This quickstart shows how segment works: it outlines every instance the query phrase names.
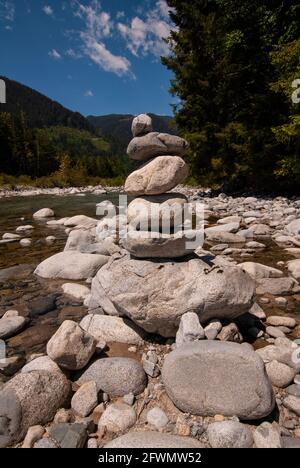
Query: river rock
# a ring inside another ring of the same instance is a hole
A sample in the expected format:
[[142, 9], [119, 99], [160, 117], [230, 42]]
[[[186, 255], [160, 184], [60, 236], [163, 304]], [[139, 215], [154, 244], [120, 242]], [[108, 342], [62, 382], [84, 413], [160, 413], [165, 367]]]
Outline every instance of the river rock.
[[29, 427], [41, 424], [45, 424], [52, 420], [57, 410], [65, 405], [68, 399], [70, 392], [70, 385], [65, 376], [61, 373], [53, 373], [41, 371], [36, 371], [18, 375], [8, 382], [0, 393], [0, 419], [1, 423], [0, 442], [0, 447], [5, 447], [10, 444], [18, 442], [23, 439], [27, 432]]
[[74, 230], [70, 232], [64, 251], [80, 251], [82, 246], [91, 244], [95, 242], [95, 238], [96, 236], [94, 230], [78, 229], [79, 230]]
[[286, 408], [293, 412], [298, 416], [300, 416], [300, 398], [290, 395], [284, 399], [283, 404]]
[[205, 339], [205, 334], [204, 330], [199, 321], [198, 315], [192, 312], [184, 314], [181, 318], [179, 328], [176, 337], [176, 346], [179, 347], [185, 344], [190, 343], [201, 340]]
[[287, 266], [289, 271], [293, 277], [297, 280], [299, 280], [300, 278], [300, 260], [298, 259], [299, 260], [294, 260], [287, 262]]
[[86, 383], [82, 385], [79, 389], [74, 395], [71, 402], [71, 406], [74, 411], [80, 416], [84, 418], [89, 415], [98, 404], [98, 392], [96, 382], [92, 381]]
[[60, 327], [47, 344], [47, 355], [62, 368], [70, 370], [78, 370], [83, 368], [90, 360], [96, 350], [97, 340], [86, 332], [78, 325], [74, 322], [66, 320]]
[[55, 424], [49, 428], [49, 434], [50, 438], [54, 440], [59, 447], [60, 448], [65, 449], [84, 448], [87, 438], [87, 433], [86, 428], [84, 424], [77, 423], [69, 424], [66, 423], [62, 424]]
[[296, 236], [300, 234], [300, 219], [296, 219], [286, 226], [287, 231], [291, 234]]
[[148, 133], [152, 132], [153, 128], [152, 127], [152, 119], [149, 115], [145, 114], [141, 114], [139, 115], [133, 119], [132, 126], [132, 133], [134, 137], [136, 137], [144, 135]]
[[98, 428], [106, 428], [108, 432], [114, 433], [123, 432], [135, 425], [136, 419], [136, 413], [134, 408], [123, 403], [116, 403], [109, 406], [105, 411], [101, 417], [99, 421]]
[[256, 448], [262, 449], [273, 448], [282, 448], [281, 439], [279, 428], [275, 424], [273, 425], [267, 422], [264, 422], [255, 430], [253, 435]]
[[123, 343], [133, 345], [139, 345], [143, 343], [144, 330], [139, 329], [134, 323], [120, 317], [116, 317], [101, 315], [94, 315], [90, 314], [83, 318], [80, 325], [84, 330], [95, 338], [98, 342], [117, 343]]
[[49, 208], [45, 208], [38, 211], [33, 214], [33, 218], [37, 219], [41, 219], [50, 218], [55, 216], [55, 214], [53, 210]]
[[162, 409], [158, 407], [155, 407], [148, 411], [147, 416], [147, 422], [158, 430], [163, 428], [168, 424], [169, 420], [169, 419], [166, 414]]
[[222, 324], [219, 320], [215, 319], [213, 320], [211, 320], [204, 330], [206, 338], [209, 340], [215, 340], [222, 329]]
[[210, 444], [212, 448], [252, 448], [253, 444], [253, 438], [251, 430], [246, 426], [238, 422], [234, 421], [225, 421], [223, 422], [216, 422], [209, 425], [207, 432]]
[[142, 166], [141, 168], [133, 172], [128, 178], [125, 184], [125, 190], [128, 195], [131, 195], [136, 197], [142, 195], [159, 195], [169, 191], [185, 180], [188, 175], [188, 168], [185, 162], [179, 156], [164, 156], [162, 157], [158, 157]]
[[88, 279], [86, 278], [94, 277], [98, 270], [108, 261], [109, 257], [98, 255], [84, 254], [72, 251], [59, 253], [45, 260], [36, 268], [35, 273], [36, 275], [46, 279], [62, 279], [78, 281]]
[[21, 373], [26, 373], [34, 371], [40, 371], [57, 372], [61, 372], [61, 371], [58, 365], [47, 356], [42, 356], [35, 359], [34, 359], [28, 363], [23, 367]]
[[247, 348], [234, 343], [222, 343], [214, 341], [205, 341], [184, 346], [174, 351], [166, 357], [162, 372], [163, 383], [169, 396], [173, 402], [181, 411], [195, 415], [212, 416], [219, 414], [226, 416], [235, 416], [245, 420], [253, 420], [263, 418], [271, 413], [275, 404], [275, 400], [271, 385], [267, 377], [263, 362], [255, 352]]
[[209, 242], [218, 243], [235, 244], [239, 244], [243, 245], [246, 241], [245, 237], [242, 236], [238, 234], [234, 234], [229, 232], [211, 231], [207, 232], [207, 229], [205, 232], [206, 236], [206, 240]]
[[137, 258], [179, 258], [187, 255], [195, 251], [197, 247], [202, 246], [204, 241], [203, 233], [199, 231], [184, 231], [173, 234], [162, 234], [158, 232], [132, 231], [128, 232], [123, 242], [124, 248], [133, 256]]
[[280, 296], [291, 295], [299, 291], [299, 286], [296, 280], [292, 278], [288, 277], [281, 278], [267, 278], [259, 280], [259, 284], [257, 288], [257, 295], [271, 294], [275, 296]]
[[241, 343], [243, 342], [243, 338], [239, 330], [239, 329], [235, 323], [232, 323], [227, 326], [223, 327], [218, 336], [218, 340], [225, 342], [230, 342]]
[[222, 232], [229, 233], [235, 233], [238, 231], [240, 224], [235, 222], [233, 223], [224, 224], [208, 228], [205, 229], [205, 233], [208, 237], [212, 234], [219, 233], [224, 233]]
[[20, 240], [20, 236], [17, 234], [9, 233], [5, 233], [2, 237], [3, 240], [8, 240], [12, 241], [13, 240], [15, 241]]
[[295, 370], [285, 364], [279, 362], [275, 360], [266, 364], [266, 370], [269, 378], [272, 384], [280, 388], [284, 388], [289, 386], [293, 381], [296, 373]]
[[0, 319], [0, 339], [7, 339], [17, 334], [25, 327], [26, 323], [26, 319], [24, 317], [18, 316], [14, 316], [16, 317], [12, 317], [4, 318]]
[[64, 226], [68, 228], [72, 228], [77, 227], [75, 228], [91, 229], [97, 226], [99, 220], [83, 215], [79, 215], [69, 218], [67, 218], [64, 223]]
[[111, 397], [122, 397], [130, 393], [137, 395], [141, 394], [144, 390], [147, 384], [147, 377], [140, 363], [132, 359], [124, 358], [104, 358], [96, 361], [92, 364], [83, 372], [77, 376], [76, 382], [80, 385], [90, 381], [95, 381], [97, 385], [98, 390], [108, 394]]
[[117, 448], [130, 449], [142, 448], [159, 449], [185, 448], [196, 449], [203, 448], [203, 444], [198, 441], [197, 439], [193, 439], [188, 437], [184, 437], [161, 433], [159, 432], [145, 431], [147, 432], [131, 432], [112, 441], [105, 445], [104, 449], [119, 449]]
[[146, 135], [134, 138], [129, 144], [127, 151], [127, 153], [131, 159], [139, 161], [146, 161], [157, 156], [164, 156], [162, 155], [171, 156], [185, 156], [189, 148], [189, 145], [187, 141], [177, 136], [157, 132], [153, 132]]
[[29, 428], [23, 443], [22, 448], [25, 449], [29, 449], [33, 448], [34, 444], [44, 436], [45, 430], [42, 426], [33, 426]]
[[71, 283], [67, 283], [62, 286], [63, 293], [76, 299], [81, 300], [85, 300], [90, 294], [90, 290], [88, 287], [78, 284]]
[[128, 223], [137, 230], [146, 231], [150, 229], [153, 231], [159, 231], [163, 226], [172, 227], [175, 225], [181, 225], [183, 222], [184, 209], [188, 202], [185, 196], [178, 194], [173, 194], [169, 194], [149, 197], [143, 197], [137, 198], [130, 203], [127, 211]]
[[209, 264], [200, 259], [193, 259], [182, 262], [137, 260], [125, 255], [121, 257], [113, 257], [108, 265], [104, 266], [92, 283], [92, 296], [90, 304], [90, 310], [102, 309], [108, 315], [125, 315], [149, 333], [158, 333], [166, 337], [174, 337], [177, 332], [181, 318], [186, 312], [193, 311], [199, 316], [202, 325], [212, 319], [219, 318], [233, 319], [247, 312], [253, 304], [255, 288], [253, 280], [239, 268], [230, 265], [220, 266]]
[[283, 272], [277, 269], [266, 266], [258, 263], [250, 262], [247, 262], [239, 264], [240, 269], [241, 268], [249, 274], [253, 279], [258, 280], [266, 278], [280, 278], [283, 276]]
[[295, 328], [297, 324], [296, 320], [292, 318], [284, 316], [269, 316], [267, 319], [267, 324], [274, 327], [278, 327], [282, 326], [283, 327], [287, 327], [291, 329]]

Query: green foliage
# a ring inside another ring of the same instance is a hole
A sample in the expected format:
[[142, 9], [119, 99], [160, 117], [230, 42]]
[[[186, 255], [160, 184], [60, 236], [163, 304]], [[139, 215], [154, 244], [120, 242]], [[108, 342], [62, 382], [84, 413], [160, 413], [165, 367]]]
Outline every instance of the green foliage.
[[[299, 149], [298, 127], [292, 117], [295, 111], [291, 99], [293, 79], [300, 78], [299, 62], [300, 6], [298, 1], [264, 0], [196, 0], [192, 2], [185, 0], [168, 0], [169, 6], [173, 8], [172, 17], [177, 29], [171, 33], [170, 44], [172, 48], [172, 55], [161, 60], [174, 74], [171, 91], [180, 98], [180, 103], [175, 107], [176, 121], [181, 133], [191, 142], [190, 163], [192, 176], [205, 186], [212, 185], [225, 188], [267, 191], [280, 190], [299, 190], [299, 176], [294, 163]], [[284, 166], [284, 175], [289, 167], [289, 176], [278, 183], [279, 174]], [[293, 133], [289, 142], [282, 140], [282, 133]]]

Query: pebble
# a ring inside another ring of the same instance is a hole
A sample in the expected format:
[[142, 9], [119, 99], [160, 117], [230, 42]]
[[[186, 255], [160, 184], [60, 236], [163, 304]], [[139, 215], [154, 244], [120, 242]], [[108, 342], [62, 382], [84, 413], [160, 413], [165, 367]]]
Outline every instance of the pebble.
[[158, 429], [164, 428], [168, 423], [169, 419], [165, 412], [160, 408], [158, 407], [154, 407], [154, 408], [147, 412], [147, 422], [151, 425]]
[[75, 394], [72, 399], [71, 404], [72, 409], [79, 415], [82, 417], [88, 416], [98, 404], [98, 392], [96, 382], [93, 381], [83, 384]]
[[275, 424], [273, 425], [267, 422], [263, 422], [254, 432], [253, 435], [256, 448], [262, 449], [273, 448], [282, 448], [281, 438], [280, 433], [279, 427]]
[[131, 407], [125, 404], [121, 403], [116, 403], [109, 406], [102, 415], [99, 421], [98, 428], [105, 427], [109, 432], [116, 433], [125, 431], [135, 425], [136, 419], [136, 414], [135, 410]]
[[51, 439], [55, 441], [59, 447], [63, 449], [82, 448], [84, 447], [87, 439], [87, 432], [85, 427], [83, 424], [74, 423], [70, 424], [55, 424], [49, 428], [48, 432]]

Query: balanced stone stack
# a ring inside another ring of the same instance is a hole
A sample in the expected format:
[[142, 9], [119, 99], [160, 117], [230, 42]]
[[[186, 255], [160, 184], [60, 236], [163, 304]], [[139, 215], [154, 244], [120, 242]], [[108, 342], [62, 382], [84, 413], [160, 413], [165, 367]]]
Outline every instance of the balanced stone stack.
[[[233, 320], [251, 309], [255, 296], [255, 283], [248, 273], [219, 257], [215, 262], [195, 255], [193, 244], [197, 231], [182, 230], [187, 199], [183, 196], [168, 191], [173, 189], [187, 177], [188, 169], [184, 158], [188, 149], [188, 143], [179, 137], [152, 132], [152, 122], [150, 116], [142, 115], [134, 119], [132, 127], [134, 138], [129, 145], [128, 154], [132, 159], [143, 162], [142, 166], [131, 174], [126, 181], [125, 188], [128, 195], [137, 197], [129, 205], [127, 215], [128, 231], [123, 242], [124, 254], [113, 256], [99, 271], [92, 284], [91, 298], [89, 306], [91, 313], [104, 313], [108, 315], [127, 317], [148, 333], [157, 333], [164, 337], [175, 337], [182, 316], [188, 312], [196, 312], [203, 326], [213, 319]], [[170, 224], [171, 231], [166, 230], [165, 224]]]

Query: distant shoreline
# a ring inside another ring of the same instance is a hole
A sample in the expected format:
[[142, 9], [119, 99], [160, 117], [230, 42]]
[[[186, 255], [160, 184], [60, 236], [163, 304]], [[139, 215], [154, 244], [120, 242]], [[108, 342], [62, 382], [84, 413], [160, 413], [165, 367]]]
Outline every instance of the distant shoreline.
[[102, 186], [97, 186], [78, 187], [58, 188], [48, 188], [26, 187], [23, 186], [17, 187], [13, 190], [7, 189], [3, 187], [0, 187], [0, 199], [4, 198], [17, 197], [26, 197], [44, 195], [54, 196], [75, 195], [81, 196], [87, 193], [97, 195], [103, 195], [111, 193], [117, 193], [122, 192], [123, 188], [122, 186]]

